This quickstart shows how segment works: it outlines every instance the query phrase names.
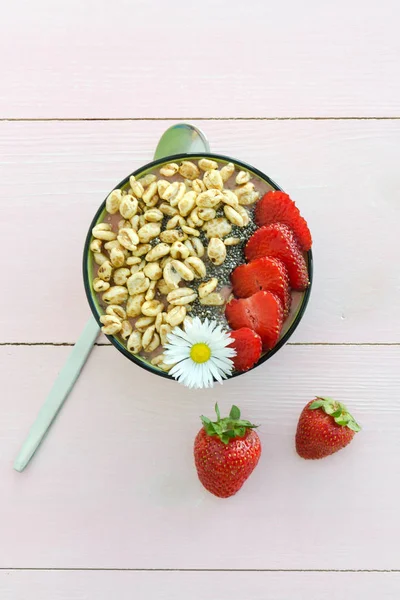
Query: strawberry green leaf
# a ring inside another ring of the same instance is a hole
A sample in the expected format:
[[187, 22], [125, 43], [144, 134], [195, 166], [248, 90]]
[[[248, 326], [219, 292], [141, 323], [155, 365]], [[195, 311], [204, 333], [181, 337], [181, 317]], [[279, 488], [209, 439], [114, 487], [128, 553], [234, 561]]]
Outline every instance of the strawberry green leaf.
[[234, 429], [229, 429], [231, 430], [227, 430], [225, 433], [228, 437], [232, 438], [236, 437], [236, 433]]
[[217, 422], [215, 423], [211, 423], [212, 426], [214, 431], [217, 435], [219, 435], [223, 433], [223, 426], [219, 423], [221, 422]]
[[343, 427], [347, 427], [356, 432], [360, 431], [361, 429], [350, 413], [349, 414], [344, 404], [340, 403], [329, 397], [318, 397], [315, 401], [310, 404], [309, 408], [312, 410], [320, 408], [334, 419], [335, 423]]
[[361, 427], [358, 424], [354, 419], [352, 419], [347, 423], [347, 427], [351, 429], [352, 431], [357, 432], [361, 431]]
[[351, 415], [347, 412], [345, 412], [341, 411], [339, 415], [335, 416], [335, 414], [333, 415], [335, 419], [336, 422], [342, 421], [343, 422], [346, 424], [352, 419]]
[[240, 419], [240, 410], [237, 406], [233, 405], [230, 412], [229, 417], [232, 419], [236, 420]]
[[312, 410], [317, 409], [323, 406], [324, 402], [323, 400], [315, 400], [309, 407], [309, 409]]
[[244, 437], [248, 429], [256, 428], [258, 426], [253, 424], [249, 421], [240, 419], [240, 410], [237, 406], [233, 405], [229, 416], [224, 418], [221, 418], [218, 404], [216, 404], [215, 409], [217, 416], [217, 421], [212, 422], [209, 418], [202, 415], [201, 418], [206, 433], [210, 436], [216, 436], [225, 444], [227, 444], [229, 440], [238, 437]]
[[200, 417], [203, 423], [203, 424], [207, 424], [211, 423], [211, 420], [209, 418], [202, 415], [201, 417]]
[[332, 414], [332, 415], [335, 419], [335, 421], [337, 417], [341, 417], [343, 413], [342, 412], [342, 408], [338, 408], [337, 410], [330, 414]]

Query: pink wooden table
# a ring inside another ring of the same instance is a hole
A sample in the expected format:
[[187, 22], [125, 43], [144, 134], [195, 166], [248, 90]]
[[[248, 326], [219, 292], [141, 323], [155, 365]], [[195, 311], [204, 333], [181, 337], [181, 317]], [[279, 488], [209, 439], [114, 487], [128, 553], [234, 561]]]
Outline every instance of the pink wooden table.
[[[245, 3], [205, 0], [195, 7], [181, 0], [167, 3], [119, 0], [110, 3], [76, 0], [67, 3], [15, 1], [3, 7], [0, 23], [1, 66], [0, 95], [2, 292], [0, 296], [0, 370], [2, 380], [0, 435], [0, 600], [110, 600], [229, 600], [396, 600], [400, 595], [399, 505], [400, 447], [400, 255], [398, 238], [400, 226], [400, 69], [399, 6], [397, 0], [338, 0], [334, 3], [254, 0]], [[315, 240], [315, 284], [307, 314], [289, 344], [264, 366], [211, 391], [196, 394], [135, 367], [101, 338], [82, 375], [36, 458], [22, 475], [12, 470], [13, 459], [52, 383], [89, 316], [81, 278], [81, 254], [88, 223], [105, 194], [128, 173], [150, 159], [160, 134], [172, 123], [184, 119], [200, 126], [210, 138], [213, 151], [238, 157], [262, 169], [293, 195], [307, 217]], [[210, 411], [215, 400], [226, 410], [235, 401], [262, 427], [263, 461], [240, 494], [226, 502], [205, 492], [196, 479], [191, 452], [199, 414]], [[346, 452], [314, 464], [298, 459], [292, 447], [299, 410], [316, 394], [330, 394], [347, 403], [364, 428]]]

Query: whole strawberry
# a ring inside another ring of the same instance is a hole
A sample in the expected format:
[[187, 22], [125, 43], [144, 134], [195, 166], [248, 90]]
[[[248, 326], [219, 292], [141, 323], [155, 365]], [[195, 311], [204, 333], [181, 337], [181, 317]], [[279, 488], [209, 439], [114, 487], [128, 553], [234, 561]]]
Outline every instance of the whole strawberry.
[[217, 416], [217, 421], [213, 422], [206, 417], [201, 416], [203, 427], [196, 436], [194, 447], [194, 456], [198, 477], [205, 488], [213, 494], [219, 497], [224, 498], [234, 495], [242, 486], [257, 465], [261, 454], [261, 445], [259, 437], [254, 430], [256, 426], [245, 420], [240, 420], [240, 409], [233, 405], [228, 418], [221, 419], [217, 403], [215, 409]]
[[343, 404], [328, 397], [317, 397], [315, 400], [308, 403], [303, 410], [300, 416], [297, 428], [296, 437], [296, 451], [302, 458], [309, 459], [317, 459], [325, 457], [339, 451], [350, 443], [354, 436], [355, 432], [360, 431], [360, 427]]

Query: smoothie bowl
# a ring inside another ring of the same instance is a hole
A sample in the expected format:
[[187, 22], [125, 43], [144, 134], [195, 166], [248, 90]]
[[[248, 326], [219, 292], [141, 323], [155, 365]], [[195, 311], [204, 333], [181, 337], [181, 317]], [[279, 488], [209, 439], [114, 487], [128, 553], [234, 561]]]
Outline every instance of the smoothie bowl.
[[[216, 334], [233, 336], [232, 368], [224, 376], [234, 377], [264, 362], [283, 346], [297, 327], [306, 309], [312, 282], [311, 237], [306, 223], [290, 198], [265, 174], [238, 160], [215, 154], [177, 154], [148, 164], [126, 177], [109, 195], [99, 208], [90, 227], [85, 244], [83, 264], [85, 290], [92, 312], [102, 330], [117, 349], [138, 365], [157, 375], [171, 378], [172, 360], [166, 360], [166, 350], [177, 330], [186, 339], [185, 329], [203, 324], [217, 326]], [[207, 349], [203, 343], [196, 343], [199, 365], [207, 360]]]

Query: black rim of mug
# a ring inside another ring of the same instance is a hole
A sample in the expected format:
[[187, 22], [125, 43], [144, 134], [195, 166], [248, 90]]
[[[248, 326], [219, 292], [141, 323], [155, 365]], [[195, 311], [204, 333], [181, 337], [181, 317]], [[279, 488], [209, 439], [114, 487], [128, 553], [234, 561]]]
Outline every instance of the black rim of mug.
[[[256, 168], [242, 161], [223, 155], [208, 153], [198, 153], [188, 154], [184, 153], [169, 156], [150, 162], [131, 173], [112, 189], [121, 188], [129, 182], [130, 176], [135, 176], [165, 163], [186, 159], [209, 158], [232, 163], [252, 172], [276, 190], [283, 191], [272, 179]], [[250, 371], [240, 372], [234, 371], [229, 379], [248, 373], [265, 362], [287, 343], [301, 321], [307, 307], [311, 291], [313, 279], [313, 255], [311, 249], [306, 254], [306, 258], [310, 284], [304, 293], [301, 305], [287, 332], [280, 339], [273, 349], [265, 353]], [[96, 213], [89, 228], [84, 247], [83, 258], [83, 275], [85, 291], [91, 311], [99, 326], [101, 328], [100, 314], [94, 301], [89, 278], [89, 248], [92, 238], [92, 229], [96, 224], [105, 207], [106, 199], [104, 199]], [[106, 336], [111, 343], [125, 356], [140, 367], [154, 374], [171, 380], [175, 379], [166, 372], [160, 370], [129, 352], [118, 338], [111, 336]]]

